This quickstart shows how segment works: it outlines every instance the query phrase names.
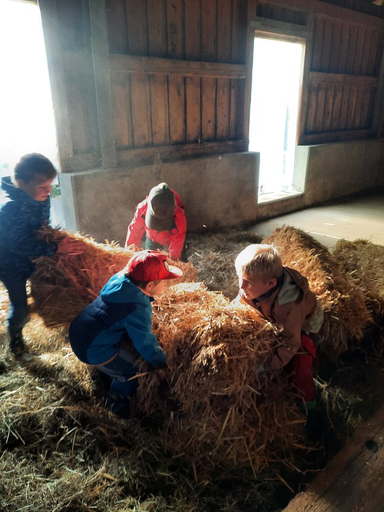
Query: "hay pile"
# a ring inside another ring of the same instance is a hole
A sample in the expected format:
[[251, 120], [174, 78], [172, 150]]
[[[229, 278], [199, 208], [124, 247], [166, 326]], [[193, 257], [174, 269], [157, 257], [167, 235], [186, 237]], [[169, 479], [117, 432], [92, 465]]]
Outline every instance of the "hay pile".
[[[110, 277], [124, 268], [135, 251], [121, 248], [117, 243], [109, 243], [103, 244], [97, 243], [91, 238], [56, 230], [45, 230], [43, 235], [46, 240], [56, 240], [67, 237], [83, 244], [82, 254], [76, 255], [59, 254], [52, 257], [42, 257], [37, 260], [36, 267], [31, 279], [31, 294], [33, 298], [33, 311], [37, 312], [44, 320], [46, 326], [51, 327], [63, 326], [67, 327], [82, 309], [96, 298]], [[194, 280], [197, 272], [190, 263], [172, 262], [184, 271], [182, 281]]]
[[224, 230], [217, 233], [208, 233], [203, 236], [193, 235], [188, 235], [188, 251], [189, 259], [197, 270], [197, 280], [205, 283], [209, 290], [219, 291], [232, 300], [235, 298], [238, 292], [238, 279], [236, 273], [234, 264], [236, 256], [245, 246], [255, 243], [260, 243], [261, 237], [254, 233], [248, 231], [228, 230]]
[[384, 246], [376, 245], [366, 240], [357, 240], [352, 242], [345, 240], [340, 240], [335, 246], [333, 250], [333, 256], [340, 263], [344, 270], [356, 285], [364, 296], [368, 309], [372, 314], [375, 322], [384, 328]]
[[295, 448], [303, 445], [304, 434], [303, 419], [295, 403], [295, 396], [285, 377], [281, 375], [271, 380], [271, 376], [258, 378], [256, 368], [268, 358], [275, 341], [273, 328], [248, 307], [232, 307], [221, 294], [209, 291], [199, 283], [186, 285], [178, 284], [171, 289], [169, 294], [158, 299], [154, 306], [154, 330], [168, 357], [166, 367], [158, 372], [151, 372], [141, 377], [135, 406], [140, 412], [161, 417], [163, 444], [176, 456], [186, 457], [199, 472], [217, 466], [227, 468], [245, 465], [251, 466], [255, 474], [275, 460], [290, 462]]
[[283, 264], [298, 271], [307, 277], [311, 288], [317, 296], [323, 307], [325, 315], [324, 325], [320, 334], [319, 349], [327, 354], [330, 358], [335, 358], [343, 352], [355, 345], [362, 338], [366, 327], [371, 320], [371, 316], [367, 308], [364, 295], [334, 256], [330, 254], [328, 250], [312, 237], [303, 231], [289, 226], [285, 226], [278, 229], [271, 235], [263, 240], [263, 243], [274, 244], [282, 255]]

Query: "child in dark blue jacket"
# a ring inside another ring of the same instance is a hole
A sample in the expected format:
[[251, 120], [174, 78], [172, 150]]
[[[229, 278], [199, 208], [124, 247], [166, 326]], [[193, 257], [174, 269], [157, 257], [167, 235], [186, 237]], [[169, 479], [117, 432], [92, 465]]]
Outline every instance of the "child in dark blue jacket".
[[56, 253], [70, 253], [77, 254], [82, 250], [78, 243], [67, 238], [58, 243], [48, 243], [38, 238], [37, 233], [45, 225], [49, 225], [50, 215], [50, 200], [51, 184], [57, 173], [52, 163], [44, 155], [34, 153], [23, 156], [14, 169], [14, 180], [9, 177], [2, 178], [2, 188], [9, 197], [0, 210], [0, 279], [8, 290], [10, 305], [7, 322], [10, 349], [14, 355], [19, 356], [24, 352], [24, 341], [22, 335], [22, 330], [29, 318], [28, 314], [26, 284], [34, 269], [33, 260], [41, 256], [51, 256]]
[[112, 277], [102, 289], [99, 296], [80, 313], [72, 322], [69, 331], [69, 338], [74, 353], [83, 362], [94, 366], [112, 378], [109, 399], [109, 408], [113, 412], [124, 417], [128, 409], [129, 398], [137, 389], [137, 379], [132, 379], [138, 372], [139, 356], [156, 368], [163, 366], [166, 360], [166, 355], [160, 347], [152, 330], [152, 306], [153, 296], [161, 294], [164, 289], [164, 280], [174, 279], [182, 276], [182, 272], [179, 268], [168, 265], [167, 257], [160, 252], [148, 250], [138, 252], [130, 259], [126, 268]]

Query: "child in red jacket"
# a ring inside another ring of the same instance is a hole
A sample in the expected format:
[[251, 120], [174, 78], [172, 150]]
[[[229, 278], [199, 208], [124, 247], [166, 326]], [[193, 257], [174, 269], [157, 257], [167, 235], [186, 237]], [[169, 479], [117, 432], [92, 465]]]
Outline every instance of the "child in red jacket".
[[167, 250], [172, 260], [178, 260], [187, 261], [186, 256], [185, 240], [187, 225], [184, 206], [180, 199], [179, 195], [174, 191], [165, 183], [161, 183], [151, 189], [147, 198], [137, 205], [135, 215], [128, 228], [125, 247], [132, 245], [139, 249], [143, 237], [145, 234], [145, 248], [148, 250]]

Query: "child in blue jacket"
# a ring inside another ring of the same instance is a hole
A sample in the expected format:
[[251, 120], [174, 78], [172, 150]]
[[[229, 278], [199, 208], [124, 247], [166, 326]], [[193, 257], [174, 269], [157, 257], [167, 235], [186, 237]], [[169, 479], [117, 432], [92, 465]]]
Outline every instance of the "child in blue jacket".
[[130, 259], [126, 268], [113, 276], [102, 289], [99, 296], [74, 319], [70, 326], [69, 337], [73, 352], [82, 362], [94, 366], [112, 378], [109, 399], [109, 409], [117, 415], [125, 416], [128, 409], [129, 397], [135, 393], [137, 386], [137, 379], [129, 380], [138, 373], [139, 356], [156, 368], [163, 366], [166, 360], [166, 355], [160, 347], [152, 330], [152, 302], [154, 296], [162, 293], [165, 285], [164, 280], [174, 279], [182, 276], [182, 272], [179, 268], [168, 265], [166, 255], [156, 251], [147, 250], [138, 252]]
[[8, 197], [0, 212], [0, 279], [8, 290], [10, 305], [7, 320], [9, 348], [16, 357], [22, 355], [25, 349], [22, 330], [29, 318], [28, 313], [26, 283], [34, 269], [34, 260], [41, 256], [52, 256], [56, 253], [67, 253], [78, 254], [81, 250], [81, 245], [77, 242], [67, 238], [57, 243], [48, 243], [38, 238], [37, 233], [44, 225], [48, 225], [50, 220], [50, 200], [51, 184], [57, 174], [56, 170], [50, 160], [38, 153], [24, 155], [15, 167], [13, 180], [9, 177], [2, 178], [2, 188], [6, 193]]

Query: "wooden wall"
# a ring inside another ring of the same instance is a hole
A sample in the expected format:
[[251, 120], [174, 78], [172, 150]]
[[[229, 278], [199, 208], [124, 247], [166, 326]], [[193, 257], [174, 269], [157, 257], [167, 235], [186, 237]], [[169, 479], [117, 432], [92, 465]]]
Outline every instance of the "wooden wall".
[[192, 153], [198, 144], [213, 143], [217, 151], [228, 147], [227, 141], [234, 141], [233, 148], [244, 149], [243, 130], [246, 24], [246, 0], [140, 0], [106, 0], [108, 34], [114, 119], [114, 131], [119, 164], [129, 161], [135, 148], [154, 148], [164, 154], [165, 146], [180, 145], [172, 148], [173, 152]]
[[[331, 5], [324, 2], [295, 0], [288, 2], [281, 0], [261, 1], [255, 2], [254, 14], [251, 18], [260, 22], [255, 30], [293, 34], [307, 43], [301, 106], [301, 119], [298, 137], [299, 144], [330, 142], [376, 136], [378, 129], [377, 109], [382, 109], [382, 91], [378, 92], [383, 51], [383, 35], [384, 23], [382, 19]], [[359, 0], [359, 8], [363, 3]]]
[[[370, 137], [376, 135], [380, 127], [383, 98], [381, 70], [384, 20], [378, 16], [383, 10], [373, 5], [375, 12], [365, 7], [365, 0], [191, 0], [39, 0], [43, 22], [62, 166], [63, 171], [134, 166], [209, 154], [246, 151], [248, 146], [249, 96], [252, 68], [252, 52], [255, 30], [278, 34], [294, 34], [306, 42], [306, 50], [298, 141], [305, 144]], [[357, 6], [361, 12], [329, 4], [342, 2], [350, 7]]]

